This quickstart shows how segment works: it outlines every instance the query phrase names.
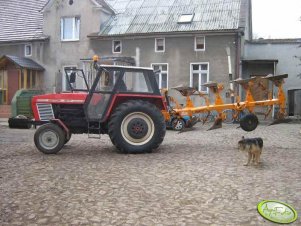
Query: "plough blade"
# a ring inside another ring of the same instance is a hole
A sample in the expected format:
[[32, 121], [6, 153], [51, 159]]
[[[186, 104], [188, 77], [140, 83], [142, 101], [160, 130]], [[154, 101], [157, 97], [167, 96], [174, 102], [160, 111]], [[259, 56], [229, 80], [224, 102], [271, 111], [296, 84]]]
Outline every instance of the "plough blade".
[[215, 118], [215, 121], [213, 125], [208, 129], [208, 131], [211, 130], [222, 128], [222, 119], [221, 118], [217, 118], [216, 120]]
[[268, 126], [284, 123], [288, 123], [292, 121], [292, 119], [286, 118], [280, 118], [282, 119], [277, 119], [273, 121], [273, 122], [268, 125]]
[[191, 131], [195, 130], [195, 127], [186, 127], [184, 128], [177, 133], [179, 134], [185, 132]]

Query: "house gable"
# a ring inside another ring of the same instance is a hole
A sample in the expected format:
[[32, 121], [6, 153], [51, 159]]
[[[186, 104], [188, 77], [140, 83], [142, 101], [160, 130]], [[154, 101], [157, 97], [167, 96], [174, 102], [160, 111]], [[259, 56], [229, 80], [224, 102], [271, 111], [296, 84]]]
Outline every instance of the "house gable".
[[[107, 4], [105, 0], [88, 0], [93, 3], [95, 7], [97, 7], [105, 12], [110, 14], [114, 14], [115, 12], [111, 7], [109, 4]], [[60, 3], [55, 0], [48, 0], [46, 4], [44, 6], [42, 10], [42, 12], [44, 12], [50, 9], [55, 3], [57, 7], [58, 7]], [[76, 0], [74, 0], [71, 2], [73, 3], [68, 5], [72, 5]], [[82, 0], [77, 0], [78, 1], [84, 1]]]

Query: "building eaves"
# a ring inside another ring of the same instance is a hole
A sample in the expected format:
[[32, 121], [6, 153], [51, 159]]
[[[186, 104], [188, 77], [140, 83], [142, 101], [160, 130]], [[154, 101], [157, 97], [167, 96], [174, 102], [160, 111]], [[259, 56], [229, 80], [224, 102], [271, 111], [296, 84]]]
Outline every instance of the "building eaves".
[[29, 69], [43, 71], [44, 69], [43, 67], [36, 62], [29, 58], [13, 56], [9, 55], [5, 55], [0, 58], [0, 62], [4, 60], [5, 59], [9, 60], [11, 62], [22, 69]]
[[242, 63], [243, 62], [251, 64], [261, 64], [274, 63], [278, 63], [278, 60], [276, 59], [242, 59]]
[[250, 41], [247, 41], [247, 43], [254, 44], [290, 44], [288, 43], [295, 44], [300, 44], [301, 42], [301, 38], [296, 38], [292, 39], [254, 39]]
[[238, 30], [237, 29], [234, 29], [230, 30], [221, 30], [197, 31], [199, 30], [193, 31], [178, 31], [164, 32], [144, 33], [127, 34], [101, 35], [97, 32], [92, 33], [87, 36], [88, 38], [93, 39], [102, 39], [104, 40], [114, 38], [131, 38], [136, 37], [143, 38], [156, 37], [160, 36], [171, 37], [187, 36], [204, 34], [209, 35], [216, 35], [233, 34], [238, 32]]

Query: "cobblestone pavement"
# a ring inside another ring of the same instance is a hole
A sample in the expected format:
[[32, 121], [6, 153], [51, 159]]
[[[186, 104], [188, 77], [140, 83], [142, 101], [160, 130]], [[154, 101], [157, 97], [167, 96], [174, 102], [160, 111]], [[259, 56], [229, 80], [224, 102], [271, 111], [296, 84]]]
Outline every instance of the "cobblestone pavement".
[[[261, 125], [254, 131], [249, 133], [236, 129], [234, 125], [226, 125], [220, 130], [206, 131], [207, 126], [197, 126], [195, 130], [183, 133], [168, 131], [165, 140], [158, 150], [150, 154], [130, 155], [118, 154], [106, 134], [100, 140], [88, 139], [86, 135], [75, 135], [58, 155], [44, 155], [35, 148], [33, 141], [34, 130], [10, 130], [4, 125], [0, 126], [0, 225], [219, 225], [276, 225], [263, 219], [257, 212], [257, 203], [266, 199], [274, 199], [289, 203], [301, 214], [301, 136], [300, 132], [301, 124], [282, 124], [269, 127]], [[245, 167], [246, 156], [237, 150], [237, 142], [242, 135], [248, 137], [261, 136], [264, 141], [264, 147], [261, 165]], [[292, 225], [301, 225], [300, 218]]]

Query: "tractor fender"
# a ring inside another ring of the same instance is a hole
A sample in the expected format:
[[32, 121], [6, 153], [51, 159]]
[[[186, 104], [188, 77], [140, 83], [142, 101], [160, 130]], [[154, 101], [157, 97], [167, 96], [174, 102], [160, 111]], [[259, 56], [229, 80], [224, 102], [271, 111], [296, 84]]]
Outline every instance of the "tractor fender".
[[111, 115], [115, 108], [119, 106], [121, 104], [130, 100], [141, 100], [149, 102], [155, 105], [158, 109], [162, 110], [166, 110], [166, 106], [163, 101], [163, 97], [160, 95], [144, 95], [138, 94], [140, 95], [130, 94], [116, 94], [112, 99], [112, 101], [110, 105], [106, 114], [105, 121], [109, 119]]
[[66, 139], [69, 139], [71, 136], [70, 130], [68, 128], [60, 119], [52, 119], [48, 122], [55, 124], [59, 126], [65, 131], [66, 135]]

